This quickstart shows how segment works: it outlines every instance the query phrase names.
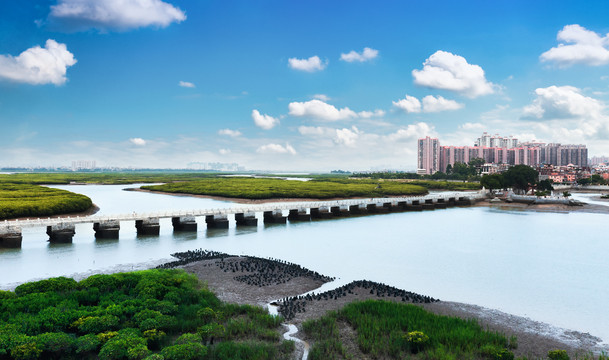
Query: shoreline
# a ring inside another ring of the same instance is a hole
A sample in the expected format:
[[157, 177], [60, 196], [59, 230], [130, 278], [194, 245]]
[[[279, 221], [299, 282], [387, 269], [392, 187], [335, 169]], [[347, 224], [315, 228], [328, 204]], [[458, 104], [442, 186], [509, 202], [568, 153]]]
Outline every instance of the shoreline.
[[[385, 292], [373, 294], [367, 289], [347, 284], [348, 290], [331, 290], [318, 294], [330, 294], [319, 301], [308, 300], [300, 295], [315, 292], [325, 282], [297, 276], [285, 282], [262, 285], [250, 285], [236, 279], [251, 272], [239, 270], [226, 264], [247, 260], [249, 256], [232, 256], [222, 259], [197, 260], [177, 267], [195, 275], [203, 282], [223, 301], [262, 306], [269, 304], [287, 304], [295, 310], [289, 324], [295, 325], [299, 330], [295, 337], [310, 342], [302, 331], [302, 323], [307, 320], [319, 318], [329, 311], [338, 310], [349, 302], [376, 299], [400, 302], [404, 301], [402, 297]], [[550, 324], [476, 305], [447, 301], [438, 301], [427, 303], [412, 303], [438, 315], [454, 316], [464, 319], [475, 319], [485, 330], [502, 332], [506, 337], [517, 336], [519, 347], [513, 352], [517, 356], [526, 356], [534, 358], [545, 358], [549, 350], [560, 349], [566, 350], [571, 356], [581, 355], [591, 352], [595, 353], [608, 352], [609, 346], [603, 340], [588, 333], [561, 328]], [[387, 286], [380, 284], [376, 284], [382, 288]], [[295, 301], [292, 297], [300, 297]]]
[[[528, 211], [543, 212], [566, 213], [574, 212], [597, 213], [604, 213], [609, 214], [609, 206], [605, 206], [596, 204], [585, 204], [582, 206], [573, 206], [558, 204], [532, 204], [518, 203], [514, 202], [510, 203], [503, 201], [499, 203], [492, 203], [488, 199], [478, 201], [471, 205], [473, 207], [486, 207], [500, 210], [511, 211]], [[133, 191], [144, 192], [163, 195], [203, 198], [240, 204], [256, 205], [255, 204], [299, 202], [333, 201], [342, 200], [369, 199], [367, 197], [331, 198], [326, 199], [304, 198], [287, 198], [267, 199], [253, 200], [255, 199], [233, 198], [218, 196], [164, 192], [160, 191], [147, 190], [139, 188], [128, 188], [124, 191]], [[599, 196], [594, 198], [595, 201], [605, 201], [609, 204], [609, 200], [603, 199]], [[590, 193], [593, 191], [582, 191], [582, 193]], [[575, 194], [580, 191], [574, 190]]]
[[[164, 267], [168, 264], [176, 264], [168, 268], [180, 268], [194, 275], [223, 301], [240, 304], [246, 304], [264, 307], [312, 292], [319, 294], [335, 294], [333, 290], [318, 292], [324, 285], [332, 282], [331, 278], [320, 275], [298, 265], [285, 262], [280, 260], [251, 257], [244, 255], [228, 255], [222, 258], [199, 259], [180, 264], [167, 258], [143, 263], [127, 264], [97, 271], [92, 271], [63, 275], [80, 280], [92, 275], [134, 271]], [[519, 346], [513, 353], [517, 356], [527, 356], [531, 358], [545, 358], [549, 350], [560, 349], [566, 350], [572, 357], [590, 353], [609, 352], [609, 345], [600, 338], [585, 332], [570, 330], [528, 318], [477, 305], [441, 300], [436, 302], [415, 304], [435, 314], [476, 320], [485, 330], [502, 332], [507, 338], [513, 335], [517, 337]], [[298, 328], [297, 338], [308, 341], [302, 330], [302, 322], [322, 316], [329, 311], [338, 310], [349, 302], [373, 299], [402, 302], [402, 298], [385, 293], [381, 294], [371, 294], [368, 290], [362, 291], [353, 288], [351, 293], [336, 297], [328, 296], [327, 300], [309, 302], [306, 306], [306, 311], [298, 312], [290, 322]], [[261, 260], [271, 266], [272, 271], [268, 271], [269, 266], [244, 268], [235, 265], [248, 259]], [[291, 272], [289, 278], [285, 278], [282, 271], [286, 266], [299, 267], [297, 273]], [[20, 284], [14, 283], [3, 290], [12, 290]], [[339, 284], [346, 283], [338, 279]], [[302, 274], [317, 274], [307, 276]]]
[[62, 214], [59, 214], [47, 216], [42, 216], [32, 217], [34, 216], [27, 217], [13, 218], [1, 220], [0, 221], [6, 221], [9, 223], [15, 221], [31, 220], [44, 219], [53, 219], [73, 217], [85, 217], [93, 215], [100, 211], [100, 209], [95, 203], [87, 210], [82, 212]]

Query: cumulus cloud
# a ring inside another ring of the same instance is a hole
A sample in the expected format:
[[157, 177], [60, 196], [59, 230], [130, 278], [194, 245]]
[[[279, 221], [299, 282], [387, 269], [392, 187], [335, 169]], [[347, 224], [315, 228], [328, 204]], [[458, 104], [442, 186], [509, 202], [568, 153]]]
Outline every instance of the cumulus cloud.
[[464, 105], [453, 100], [446, 99], [441, 96], [436, 97], [429, 95], [422, 98], [423, 112], [436, 112], [456, 110], [460, 109], [464, 107]]
[[259, 147], [256, 151], [257, 153], [268, 154], [288, 154], [295, 155], [296, 153], [295, 149], [290, 145], [287, 142], [285, 146], [279, 144], [271, 143], [269, 144], [263, 145]]
[[338, 109], [334, 106], [319, 100], [315, 99], [305, 102], [293, 102], [288, 105], [290, 115], [300, 117], [309, 117], [321, 120], [332, 121], [344, 120], [357, 117], [359, 115], [347, 107], [340, 109]]
[[413, 70], [412, 73], [415, 84], [431, 88], [453, 91], [471, 98], [494, 93], [494, 85], [486, 80], [484, 71], [480, 66], [468, 63], [464, 57], [440, 50], [430, 56], [423, 64], [423, 70]]
[[140, 146], [145, 146], [147, 144], [146, 140], [145, 140], [141, 138], [130, 138], [129, 140], [133, 145]]
[[77, 62], [72, 53], [68, 51], [66, 45], [50, 39], [47, 40], [44, 48], [37, 46], [30, 48], [26, 50], [16, 57], [9, 55], [0, 55], [0, 80], [4, 79], [11, 81], [35, 85], [48, 84], [60, 85], [64, 84], [67, 80], [66, 76], [67, 68], [73, 65]]
[[181, 87], [190, 88], [194, 88], [196, 87], [194, 83], [185, 81], [179, 81], [179, 84], [177, 84]]
[[446, 99], [441, 96], [435, 97], [431, 95], [426, 96], [420, 101], [415, 97], [406, 95], [405, 98], [397, 101], [393, 101], [393, 106], [408, 113], [417, 113], [424, 112], [426, 113], [437, 112], [462, 109], [464, 105], [453, 100]]
[[348, 53], [341, 53], [340, 60], [348, 62], [362, 62], [369, 61], [377, 57], [379, 52], [377, 50], [367, 47], [365, 47], [361, 53], [359, 53], [353, 50]]
[[160, 0], [59, 0], [57, 4], [51, 6], [50, 19], [58, 21], [62, 25], [79, 30], [94, 28], [102, 30], [111, 29], [124, 30], [150, 26], [165, 27], [174, 22], [180, 22], [186, 19], [185, 13], [180, 9]]
[[358, 113], [357, 112], [358, 117], [368, 119], [368, 118], [377, 117], [382, 117], [385, 115], [385, 111], [378, 109], [377, 110], [371, 111], [362, 111]]
[[346, 128], [340, 129], [336, 129], [336, 134], [333, 140], [338, 144], [349, 146], [354, 146], [358, 138], [359, 138], [360, 132], [357, 127], [354, 126], [350, 129]]
[[268, 130], [274, 127], [279, 124], [279, 119], [273, 117], [269, 115], [263, 114], [262, 114], [257, 110], [254, 109], [251, 114], [251, 116], [257, 126], [266, 130]]
[[594, 66], [609, 64], [609, 34], [602, 36], [579, 25], [575, 24], [571, 25], [567, 25], [557, 33], [557, 40], [561, 43], [540, 55], [541, 62], [553, 62], [562, 67], [566, 67], [576, 64], [582, 64]]
[[312, 56], [307, 59], [289, 58], [288, 63], [289, 67], [296, 70], [308, 72], [314, 72], [323, 70], [327, 65], [327, 61], [323, 63], [318, 56]]
[[330, 97], [324, 94], [316, 94], [311, 97], [314, 99], [320, 100], [326, 102], [330, 101], [331, 99]]
[[480, 123], [475, 123], [467, 122], [465, 123], [460, 125], [459, 128], [459, 129], [468, 131], [471, 130], [481, 131], [485, 129], [485, 127], [484, 125]]
[[417, 113], [421, 112], [422, 107], [421, 103], [417, 98], [412, 96], [406, 95], [404, 99], [401, 99], [397, 101], [393, 101], [393, 106], [398, 108], [408, 113]]
[[228, 128], [226, 129], [222, 129], [218, 131], [218, 134], [221, 135], [232, 137], [237, 137], [242, 135], [241, 131], [229, 129]]
[[222, 148], [223, 149], [219, 149], [219, 153], [222, 155], [226, 155], [231, 153], [231, 150], [230, 149], [226, 149]]
[[418, 122], [420, 123], [411, 124], [404, 128], [398, 130], [394, 133], [387, 135], [388, 140], [396, 142], [416, 140], [416, 139], [427, 136], [434, 136], [435, 132], [434, 128], [426, 123], [422, 122]]
[[605, 105], [596, 99], [583, 95], [580, 89], [570, 86], [551, 86], [546, 88], [539, 88], [535, 90], [536, 97], [530, 105], [524, 107], [523, 112], [524, 118], [543, 119], [593, 118], [599, 118]]
[[328, 135], [329, 133], [333, 133], [334, 130], [330, 128], [324, 127], [305, 126], [301, 126], [297, 129], [301, 135], [308, 136], [319, 136]]

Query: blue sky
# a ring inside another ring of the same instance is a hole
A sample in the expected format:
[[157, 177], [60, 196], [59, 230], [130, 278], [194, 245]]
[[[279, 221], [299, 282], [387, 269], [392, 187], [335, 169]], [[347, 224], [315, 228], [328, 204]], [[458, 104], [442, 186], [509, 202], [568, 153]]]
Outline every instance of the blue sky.
[[469, 145], [484, 131], [515, 136], [523, 140], [587, 144], [591, 155], [609, 155], [609, 36], [609, 4], [605, 1], [467, 1], [294, 1], [68, 0], [28, 1], [4, 0], [0, 4], [0, 166], [65, 166], [76, 160], [95, 160], [99, 166], [163, 167], [182, 168], [193, 162], [235, 162], [249, 169], [304, 171], [340, 169], [365, 170], [376, 168], [415, 170], [416, 138], [428, 135], [439, 137], [442, 144]]

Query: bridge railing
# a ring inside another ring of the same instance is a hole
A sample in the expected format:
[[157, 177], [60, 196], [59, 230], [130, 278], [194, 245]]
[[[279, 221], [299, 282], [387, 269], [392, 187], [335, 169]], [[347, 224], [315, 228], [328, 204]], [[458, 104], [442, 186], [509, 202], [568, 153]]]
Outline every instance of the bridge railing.
[[239, 213], [272, 211], [275, 210], [287, 210], [301, 208], [313, 208], [339, 206], [347, 206], [365, 204], [390, 203], [403, 201], [407, 202], [444, 199], [465, 197], [473, 200], [486, 197], [488, 190], [483, 190], [476, 192], [445, 192], [434, 194], [430, 194], [423, 196], [412, 196], [384, 198], [370, 198], [305, 202], [285, 202], [269, 203], [258, 205], [247, 205], [243, 207], [216, 208], [212, 209], [179, 210], [173, 211], [138, 213], [135, 212], [131, 213], [107, 215], [79, 216], [68, 216], [56, 218], [47, 218], [7, 220], [0, 222], [0, 227], [7, 228], [11, 226], [30, 227], [56, 225], [62, 223], [71, 223], [75, 224], [84, 223], [93, 223], [113, 220], [123, 221], [138, 220], [148, 218], [165, 218], [185, 216], [228, 215]]

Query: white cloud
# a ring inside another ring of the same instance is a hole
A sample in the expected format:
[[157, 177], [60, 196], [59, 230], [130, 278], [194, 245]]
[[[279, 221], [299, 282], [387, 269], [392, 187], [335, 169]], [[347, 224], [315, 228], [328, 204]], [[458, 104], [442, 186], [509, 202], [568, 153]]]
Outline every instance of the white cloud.
[[330, 101], [331, 99], [330, 97], [324, 94], [316, 94], [311, 97], [314, 99], [320, 100], [326, 102]]
[[382, 117], [385, 115], [385, 111], [378, 109], [377, 110], [371, 111], [362, 111], [358, 113], [357, 112], [358, 117], [368, 119], [368, 118], [377, 117]]
[[140, 146], [145, 146], [147, 144], [146, 140], [145, 140], [141, 138], [130, 138], [129, 140], [133, 145]]
[[404, 99], [401, 99], [397, 101], [393, 101], [393, 106], [398, 108], [408, 113], [417, 113], [421, 112], [422, 107], [421, 103], [417, 98], [412, 96], [406, 95]]
[[67, 68], [73, 65], [77, 62], [72, 53], [69, 52], [65, 44], [57, 43], [54, 39], [47, 40], [44, 48], [37, 46], [30, 48], [26, 50], [16, 57], [9, 55], [0, 55], [0, 80], [4, 79], [16, 82], [38, 85], [51, 83], [57, 85], [63, 85], [67, 80], [66, 76]]
[[541, 62], [553, 62], [562, 67], [566, 67], [576, 64], [582, 64], [596, 66], [609, 64], [609, 33], [604, 37], [577, 24], [567, 25], [557, 33], [557, 40], [561, 43], [540, 55]]
[[537, 97], [530, 105], [523, 107], [524, 118], [549, 119], [588, 118], [599, 118], [605, 105], [598, 100], [583, 95], [580, 89], [570, 86], [551, 86], [546, 88], [539, 88], [535, 90]]
[[467, 122], [465, 123], [460, 125], [459, 128], [459, 129], [467, 131], [471, 130], [482, 131], [486, 128], [485, 127], [484, 125], [480, 123], [475, 123]]
[[231, 150], [230, 149], [226, 149], [222, 148], [224, 149], [219, 149], [218, 153], [219, 152], [222, 155], [227, 155], [231, 153]]
[[350, 129], [346, 128], [340, 129], [336, 129], [336, 134], [333, 140], [338, 144], [349, 146], [354, 146], [358, 138], [359, 138], [360, 132], [357, 127], [354, 126]]
[[453, 100], [446, 99], [441, 96], [435, 97], [431, 95], [426, 96], [420, 101], [415, 97], [406, 95], [404, 99], [392, 102], [394, 107], [398, 108], [408, 113], [417, 113], [424, 112], [426, 113], [437, 112], [462, 109], [464, 105]]
[[353, 50], [348, 53], [341, 53], [340, 60], [348, 62], [356, 62], [354, 61], [361, 62], [370, 61], [378, 56], [378, 50], [373, 49], [368, 47], [365, 47], [361, 54]]
[[220, 135], [223, 135], [233, 137], [237, 137], [242, 135], [242, 133], [241, 132], [237, 130], [227, 129], [222, 129], [218, 131], [219, 136]]
[[257, 153], [261, 153], [288, 154], [295, 155], [296, 153], [295, 149], [290, 145], [287, 142], [285, 146], [283, 146], [279, 144], [271, 143], [259, 147], [256, 151]]
[[429, 95], [422, 98], [423, 112], [436, 112], [456, 110], [460, 109], [464, 107], [464, 105], [453, 100], [446, 99], [441, 96], [436, 97]]
[[59, 0], [58, 5], [52, 5], [49, 17], [57, 20], [62, 24], [78, 30], [92, 28], [103, 30], [112, 29], [124, 30], [149, 26], [166, 27], [173, 22], [180, 22], [186, 19], [185, 13], [180, 9], [160, 0]]
[[433, 127], [423, 122], [418, 122], [420, 123], [411, 124], [404, 128], [397, 130], [396, 132], [389, 135], [386, 137], [391, 141], [395, 141], [399, 142], [404, 141], [410, 141], [415, 140], [422, 137], [435, 135], [435, 131]]
[[346, 120], [344, 119], [354, 118], [359, 115], [347, 107], [340, 109], [338, 109], [334, 106], [319, 100], [315, 99], [305, 102], [293, 102], [288, 105], [290, 116], [305, 117], [309, 117], [321, 120], [331, 121]]
[[318, 56], [312, 56], [307, 59], [289, 58], [288, 61], [289, 66], [293, 69], [302, 71], [311, 72], [319, 71], [323, 70], [327, 65], [327, 61], [323, 63]]
[[301, 135], [308, 136], [320, 136], [327, 135], [334, 132], [334, 130], [330, 128], [324, 127], [303, 126], [299, 126], [298, 130]]
[[181, 87], [190, 88], [194, 88], [196, 87], [194, 83], [190, 82], [183, 81], [179, 81], [179, 84], [177, 84]]
[[431, 88], [453, 91], [464, 95], [471, 98], [494, 93], [494, 85], [486, 80], [484, 70], [478, 65], [469, 64], [464, 57], [440, 50], [432, 54], [424, 63], [423, 70], [412, 70], [415, 84]]
[[269, 115], [263, 114], [262, 114], [257, 110], [254, 109], [251, 114], [251, 116], [257, 126], [263, 128], [263, 129], [268, 130], [274, 127], [279, 124], [279, 119], [273, 117]]

